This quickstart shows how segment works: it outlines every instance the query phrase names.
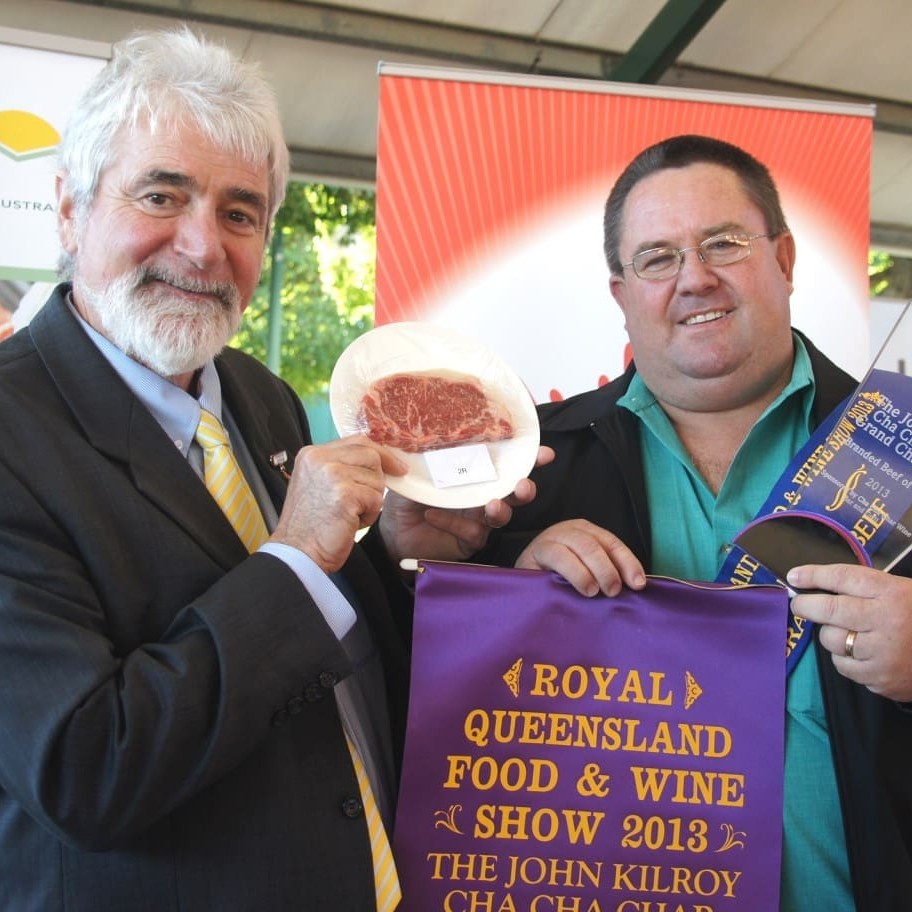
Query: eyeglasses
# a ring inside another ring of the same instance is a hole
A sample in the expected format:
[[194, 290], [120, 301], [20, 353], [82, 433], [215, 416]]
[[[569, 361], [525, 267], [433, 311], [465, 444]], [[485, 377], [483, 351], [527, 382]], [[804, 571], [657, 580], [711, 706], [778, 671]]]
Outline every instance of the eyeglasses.
[[683, 248], [667, 247], [659, 247], [642, 251], [633, 256], [631, 262], [622, 264], [622, 268], [632, 267], [637, 276], [646, 280], [659, 281], [669, 279], [677, 275], [682, 267], [685, 253], [692, 250], [696, 251], [701, 261], [710, 267], [719, 267], [729, 265], [748, 258], [752, 251], [751, 243], [754, 239], [775, 237], [775, 234], [761, 234], [750, 236], [741, 232], [728, 232], [707, 238], [696, 246]]

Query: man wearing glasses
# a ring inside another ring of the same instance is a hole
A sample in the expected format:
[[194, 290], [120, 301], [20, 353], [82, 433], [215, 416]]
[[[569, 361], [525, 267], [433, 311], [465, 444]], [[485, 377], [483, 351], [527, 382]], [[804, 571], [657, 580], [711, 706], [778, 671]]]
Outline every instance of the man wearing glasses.
[[[726, 545], [756, 514], [793, 455], [857, 384], [789, 325], [795, 247], [767, 167], [736, 146], [703, 136], [678, 136], [642, 151], [626, 168], [612, 190], [605, 210], [605, 246], [612, 294], [625, 315], [634, 361], [622, 377], [599, 389], [540, 407], [542, 442], [557, 451], [553, 462], [533, 472], [539, 495], [494, 534], [478, 560], [559, 572], [584, 595], [616, 595], [622, 584], [642, 589], [646, 573], [713, 581], [725, 559]], [[832, 592], [798, 595], [792, 609], [815, 623], [815, 648], [806, 650], [788, 681], [781, 910], [877, 911], [907, 908], [912, 894], [912, 711], [902, 701], [912, 701], [912, 579], [859, 567], [799, 567], [788, 576], [795, 589]]]

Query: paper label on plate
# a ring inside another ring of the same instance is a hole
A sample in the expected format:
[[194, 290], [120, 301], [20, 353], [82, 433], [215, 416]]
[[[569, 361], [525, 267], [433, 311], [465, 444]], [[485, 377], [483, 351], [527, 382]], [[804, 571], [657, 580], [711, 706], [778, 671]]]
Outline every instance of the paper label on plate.
[[426, 465], [435, 487], [444, 488], [497, 480], [497, 475], [487, 447], [482, 443], [451, 448], [428, 451], [424, 455]]

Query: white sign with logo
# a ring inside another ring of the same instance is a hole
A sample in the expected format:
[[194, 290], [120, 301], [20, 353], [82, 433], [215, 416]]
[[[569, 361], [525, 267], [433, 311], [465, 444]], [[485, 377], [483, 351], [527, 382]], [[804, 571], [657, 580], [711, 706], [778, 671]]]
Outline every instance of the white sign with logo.
[[79, 96], [109, 58], [110, 46], [98, 42], [78, 41], [50, 35], [0, 28], [0, 278], [31, 282], [55, 279], [59, 246], [57, 237], [54, 180], [57, 147], [69, 113]]

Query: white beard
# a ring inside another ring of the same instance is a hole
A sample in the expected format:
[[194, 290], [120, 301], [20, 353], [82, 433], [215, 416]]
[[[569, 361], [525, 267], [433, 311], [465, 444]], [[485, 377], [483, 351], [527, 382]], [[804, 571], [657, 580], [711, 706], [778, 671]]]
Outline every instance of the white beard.
[[[74, 277], [75, 297], [93, 310], [102, 324], [104, 334], [124, 353], [164, 377], [171, 377], [197, 370], [218, 354], [237, 331], [243, 313], [238, 289], [232, 283], [216, 283], [181, 277], [161, 267], [140, 267], [116, 279], [102, 291], [91, 289]], [[202, 299], [190, 306], [184, 298], [171, 296], [166, 285], [146, 284], [152, 279], [189, 291], [211, 295], [212, 299]]]

